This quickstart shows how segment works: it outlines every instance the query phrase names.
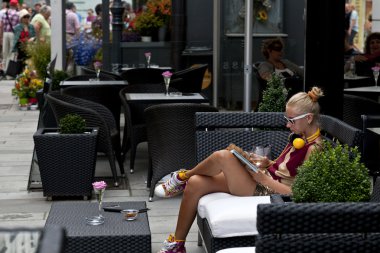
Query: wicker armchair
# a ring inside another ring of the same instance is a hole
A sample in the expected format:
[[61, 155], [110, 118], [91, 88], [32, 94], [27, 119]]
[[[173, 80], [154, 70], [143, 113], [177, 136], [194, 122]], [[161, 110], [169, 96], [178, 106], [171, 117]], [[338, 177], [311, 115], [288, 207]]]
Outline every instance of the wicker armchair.
[[49, 253], [63, 253], [65, 248], [66, 233], [63, 227], [57, 226], [52, 226], [43, 228], [0, 228], [0, 252], [26, 252]]
[[371, 99], [359, 96], [344, 94], [343, 107], [343, 121], [357, 128], [362, 129], [362, 122], [361, 115], [380, 115], [380, 103], [377, 102]]
[[[196, 124], [197, 130], [196, 135], [197, 161], [200, 162], [213, 152], [225, 148], [231, 142], [245, 149], [251, 149], [253, 145], [272, 145], [272, 158], [277, 157], [288, 142], [289, 129], [285, 128], [286, 122], [282, 113], [272, 112], [258, 112], [254, 113], [236, 112], [220, 112], [218, 113], [196, 113]], [[227, 236], [219, 235], [216, 237], [205, 215], [204, 207], [217, 199], [225, 198], [227, 206], [218, 208], [228, 209], [229, 202], [227, 194], [215, 193], [202, 197], [198, 206], [197, 222], [199, 230], [199, 244], [201, 245], [203, 240], [208, 253], [217, 251], [226, 248], [255, 246], [256, 234], [250, 231], [243, 235]], [[362, 141], [362, 134], [361, 130], [355, 128], [331, 116], [321, 115], [321, 122], [322, 134], [328, 139], [337, 139], [342, 143], [352, 146], [360, 146]], [[254, 203], [256, 197], [243, 198], [249, 203]], [[237, 199], [235, 203], [243, 203]], [[235, 213], [230, 216], [240, 215]]]
[[380, 136], [367, 129], [370, 128], [380, 127], [380, 110], [378, 115], [361, 115], [362, 121], [362, 129], [364, 136], [363, 143], [362, 156], [362, 160], [365, 164], [369, 170], [372, 176], [377, 177], [380, 175], [380, 158], [379, 137]]
[[291, 253], [308, 252], [322, 253], [327, 252], [380, 252], [380, 221], [379, 219], [380, 207], [379, 203], [380, 199], [380, 180], [376, 180], [372, 195], [371, 202], [349, 203], [350, 202], [330, 203], [283, 203], [259, 204], [257, 208], [257, 226], [259, 233], [256, 243], [256, 252], [287, 252]]
[[108, 108], [114, 116], [118, 130], [120, 130], [120, 125], [121, 103], [118, 93], [122, 86], [104, 85], [100, 85], [92, 86], [85, 85], [81, 86], [73, 86], [62, 89], [61, 94], [68, 95], [88, 100], [101, 104]]
[[163, 104], [150, 106], [146, 109], [144, 114], [146, 119], [147, 125], [148, 148], [152, 163], [152, 166], [148, 173], [148, 188], [150, 185], [150, 190], [149, 201], [152, 201], [155, 185], [162, 177], [172, 172], [182, 168], [193, 168], [196, 164], [195, 127], [195, 112], [217, 112], [217, 108], [207, 105], [189, 103], [173, 104]]
[[[144, 115], [144, 110], [152, 104], [141, 104], [127, 103], [126, 96], [127, 93], [164, 93], [165, 89], [164, 84], [160, 83], [158, 84], [135, 84], [129, 85], [122, 89], [119, 93], [119, 97], [123, 108], [124, 118], [124, 129], [122, 143], [122, 160], [125, 161], [126, 154], [130, 149], [130, 172], [133, 173], [134, 171], [134, 163], [138, 144], [147, 141], [146, 126]], [[173, 88], [169, 87], [169, 91], [177, 91]]]
[[178, 71], [173, 73], [172, 79], [179, 79], [181, 80], [177, 82], [170, 85], [175, 88], [181, 92], [188, 93], [200, 93], [202, 90], [202, 84], [205, 73], [208, 67], [207, 63], [195, 67], [191, 67], [184, 70]]
[[99, 127], [97, 149], [98, 152], [102, 152], [106, 154], [109, 160], [114, 181], [115, 186], [119, 186], [117, 175], [115, 160], [115, 155], [118, 162], [121, 174], [124, 175], [124, 169], [121, 155], [120, 134], [117, 128], [113, 115], [107, 108], [100, 104], [79, 98], [60, 94], [47, 94], [46, 98], [51, 106], [58, 121], [60, 119], [69, 113], [73, 113], [81, 115], [86, 121], [87, 127]]

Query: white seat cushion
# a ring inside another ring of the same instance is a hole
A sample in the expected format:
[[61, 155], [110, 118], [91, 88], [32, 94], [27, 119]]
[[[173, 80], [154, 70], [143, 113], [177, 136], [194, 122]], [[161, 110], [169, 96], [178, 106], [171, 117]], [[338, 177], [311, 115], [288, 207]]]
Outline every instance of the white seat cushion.
[[224, 193], [212, 193], [214, 194], [209, 194], [201, 198], [198, 205], [198, 211], [201, 218], [206, 218], [210, 227], [213, 236], [217, 238], [222, 238], [240, 236], [249, 236], [258, 234], [256, 226], [257, 208], [257, 204], [270, 203], [270, 196], [259, 196], [239, 197]]
[[220, 250], [215, 253], [255, 253], [255, 247], [238, 247], [236, 248], [232, 248]]

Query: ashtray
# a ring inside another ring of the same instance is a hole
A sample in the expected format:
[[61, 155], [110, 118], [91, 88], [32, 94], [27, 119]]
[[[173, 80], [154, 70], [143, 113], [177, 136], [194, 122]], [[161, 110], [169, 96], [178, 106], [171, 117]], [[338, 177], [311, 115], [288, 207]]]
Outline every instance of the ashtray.
[[140, 210], [132, 209], [124, 209], [126, 210], [122, 210], [121, 212], [123, 216], [124, 220], [131, 221], [135, 220], [137, 218], [139, 211]]
[[170, 92], [169, 95], [174, 97], [178, 96], [182, 96], [182, 92]]
[[89, 217], [84, 218], [86, 219], [86, 223], [89, 225], [102, 225], [104, 222], [104, 217], [102, 216], [93, 216]]

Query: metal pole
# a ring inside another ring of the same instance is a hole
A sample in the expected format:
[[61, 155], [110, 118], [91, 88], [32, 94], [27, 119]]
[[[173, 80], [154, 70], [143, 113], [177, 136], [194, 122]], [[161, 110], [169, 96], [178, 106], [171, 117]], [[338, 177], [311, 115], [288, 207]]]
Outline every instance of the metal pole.
[[116, 52], [116, 54], [114, 54], [115, 58], [114, 57], [115, 62], [114, 63], [118, 65], [118, 71], [121, 67], [121, 47], [120, 43], [122, 36], [123, 22], [122, 17], [124, 9], [121, 4], [121, 0], [115, 0], [111, 8], [112, 16], [112, 47]]
[[245, 25], [244, 58], [244, 92], [243, 109], [245, 113], [251, 111], [251, 101], [252, 79], [252, 46], [253, 36], [252, 38], [253, 32], [253, 19], [252, 21], [253, 13], [253, 0], [245, 0], [245, 11], [246, 9], [245, 18]]
[[214, 0], [213, 3], [213, 105], [214, 107], [218, 107], [218, 86], [220, 75], [220, 44], [221, 14], [221, 0]]

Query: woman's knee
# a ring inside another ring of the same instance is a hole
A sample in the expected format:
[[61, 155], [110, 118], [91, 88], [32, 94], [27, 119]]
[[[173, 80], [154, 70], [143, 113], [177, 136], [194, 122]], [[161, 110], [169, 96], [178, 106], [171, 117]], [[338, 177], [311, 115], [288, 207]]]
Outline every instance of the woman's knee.
[[200, 194], [208, 188], [208, 184], [207, 181], [204, 176], [199, 175], [195, 175], [191, 177], [190, 177], [186, 184], [185, 193], [193, 195], [197, 195]]

